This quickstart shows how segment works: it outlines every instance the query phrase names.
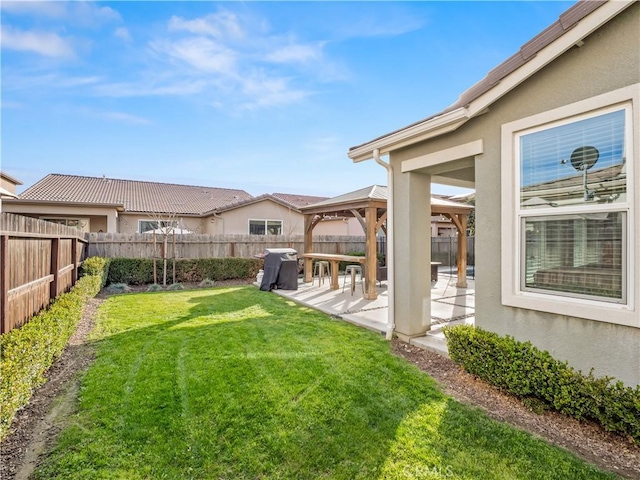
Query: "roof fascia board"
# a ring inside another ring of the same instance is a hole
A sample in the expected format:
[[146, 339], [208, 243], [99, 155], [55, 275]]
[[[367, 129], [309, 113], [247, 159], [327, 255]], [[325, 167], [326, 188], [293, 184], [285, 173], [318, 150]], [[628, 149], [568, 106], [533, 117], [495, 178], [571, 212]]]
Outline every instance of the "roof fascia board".
[[458, 128], [471, 118], [486, 112], [488, 107], [497, 100], [565, 52], [634, 3], [636, 0], [613, 0], [605, 3], [596, 10], [582, 19], [563, 35], [539, 51], [533, 58], [498, 82], [489, 90], [470, 102], [469, 106], [460, 108], [363, 145], [348, 152], [348, 156], [356, 163], [373, 158], [373, 150], [378, 149], [381, 154], [386, 154], [394, 150], [450, 132]]
[[399, 131], [388, 136], [375, 141], [352, 150], [348, 152], [348, 155], [355, 163], [371, 159], [373, 150], [377, 148], [381, 155], [387, 154], [391, 151], [455, 130], [468, 120], [467, 108], [460, 108]]
[[12, 176], [4, 172], [0, 172], [0, 177], [1, 177], [12, 183], [16, 185], [23, 185], [23, 182]]
[[120, 204], [104, 203], [88, 203], [78, 202], [56, 201], [50, 201], [26, 199], [14, 198], [16, 199], [3, 199], [4, 202], [18, 205], [20, 204], [39, 205], [64, 206], [75, 206], [88, 208], [97, 207], [101, 208], [110, 207], [115, 208], [119, 211], [124, 211], [124, 205]]
[[439, 165], [453, 161], [470, 157], [474, 157], [483, 153], [483, 140], [479, 139], [471, 142], [417, 157], [401, 162], [401, 171], [404, 173], [415, 170]]

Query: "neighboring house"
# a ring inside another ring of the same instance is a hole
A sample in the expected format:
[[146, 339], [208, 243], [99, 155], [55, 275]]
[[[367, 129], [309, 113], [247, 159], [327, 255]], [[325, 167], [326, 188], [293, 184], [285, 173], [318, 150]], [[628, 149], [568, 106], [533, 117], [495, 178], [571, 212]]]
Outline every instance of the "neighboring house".
[[[209, 220], [212, 225], [208, 228], [211, 233], [245, 233], [261, 235], [267, 234], [282, 235], [302, 235], [304, 231], [304, 217], [299, 208], [301, 208], [324, 200], [328, 197], [323, 197], [278, 193], [262, 195], [252, 198], [217, 209], [214, 216]], [[354, 218], [328, 217], [322, 220], [314, 233], [318, 235], [364, 235], [362, 228]]]
[[207, 233], [208, 221], [215, 209], [252, 198], [250, 194], [242, 190], [194, 186], [94, 177], [50, 174], [20, 194], [17, 199], [4, 200], [3, 211], [35, 217], [77, 227], [86, 232], [109, 232], [132, 233], [149, 231], [160, 226], [172, 225], [197, 233]]
[[358, 162], [389, 154], [394, 204], [395, 313], [396, 333], [405, 339], [422, 335], [430, 329], [430, 281], [428, 269], [431, 251], [423, 244], [429, 216], [431, 182], [475, 188], [476, 224], [476, 270], [475, 323], [479, 327], [529, 342], [585, 372], [613, 376], [632, 386], [640, 384], [640, 54], [640, 2], [624, 1], [593, 2], [581, 1], [569, 9], [554, 23], [467, 91], [451, 107], [431, 117], [350, 149], [349, 157]]
[[[171, 227], [182, 233], [279, 235], [302, 234], [304, 219], [299, 208], [326, 199], [325, 197], [277, 193], [254, 197], [242, 190], [229, 189], [94, 177], [54, 174], [48, 175], [15, 198], [15, 185], [22, 183], [2, 173], [3, 188], [8, 192], [3, 197], [3, 210], [9, 212], [38, 218], [79, 228], [85, 232], [134, 233], [164, 231]], [[363, 235], [360, 225], [353, 219], [326, 218], [318, 227], [316, 235]]]

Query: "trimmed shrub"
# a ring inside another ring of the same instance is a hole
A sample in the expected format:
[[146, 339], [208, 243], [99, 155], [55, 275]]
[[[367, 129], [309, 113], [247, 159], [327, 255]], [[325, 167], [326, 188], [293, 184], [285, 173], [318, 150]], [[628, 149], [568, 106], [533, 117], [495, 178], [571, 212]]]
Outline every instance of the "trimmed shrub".
[[184, 290], [184, 286], [180, 283], [174, 283], [168, 286], [167, 285], [167, 290]]
[[161, 285], [157, 284], [150, 284], [146, 291], [149, 292], [153, 292], [162, 291], [163, 289], [163, 287]]
[[108, 273], [110, 265], [110, 259], [99, 257], [90, 257], [83, 261], [80, 268], [80, 276], [99, 276], [101, 279], [101, 288], [105, 286], [107, 282], [108, 277]]
[[[149, 284], [153, 283], [153, 260], [141, 258], [113, 258], [110, 263], [107, 282], [108, 284], [117, 283], [123, 283], [131, 285]], [[162, 279], [162, 261], [158, 261], [158, 278]]]
[[55, 359], [62, 354], [81, 317], [84, 306], [88, 299], [95, 296], [100, 291], [103, 275], [89, 275], [85, 273], [93, 267], [90, 261], [88, 268], [83, 269], [85, 274], [68, 293], [60, 295], [53, 301], [48, 309], [42, 311], [21, 327], [0, 336], [0, 406], [0, 441], [8, 434], [11, 423], [17, 411], [28, 403], [34, 389], [45, 382], [44, 375]]
[[[176, 259], [176, 282], [185, 283], [197, 283], [207, 279], [215, 281], [234, 279], [254, 279], [264, 262], [260, 259], [242, 258], [208, 258], [204, 259]], [[113, 258], [109, 266], [108, 283], [126, 283], [130, 285], [153, 284], [153, 260], [149, 259], [123, 258]], [[167, 280], [172, 279], [172, 261], [168, 259]], [[162, 259], [157, 262], [158, 272], [158, 280], [162, 280]]]
[[207, 279], [202, 280], [199, 284], [199, 287], [204, 288], [210, 288], [215, 286], [215, 281], [207, 278]]
[[529, 342], [520, 342], [509, 336], [504, 337], [469, 325], [461, 325], [453, 327], [446, 327], [444, 331], [451, 359], [462, 366], [466, 371], [531, 404], [538, 403], [543, 408], [551, 408], [576, 418], [596, 421], [607, 430], [627, 435], [640, 444], [640, 386], [635, 388], [625, 387], [623, 383], [608, 377], [595, 377], [592, 370], [587, 376], [575, 370], [566, 363], [556, 360], [546, 351], [539, 350]]

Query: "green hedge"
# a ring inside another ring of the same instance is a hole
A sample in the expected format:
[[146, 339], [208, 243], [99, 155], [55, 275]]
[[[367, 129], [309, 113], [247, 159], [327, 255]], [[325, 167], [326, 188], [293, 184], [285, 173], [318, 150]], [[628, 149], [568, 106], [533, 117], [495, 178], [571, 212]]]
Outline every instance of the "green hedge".
[[83, 275], [70, 292], [60, 295], [53, 301], [48, 309], [42, 311], [21, 327], [0, 336], [0, 420], [0, 440], [5, 438], [17, 411], [28, 403], [34, 389], [45, 382], [44, 375], [55, 359], [61, 355], [76, 327], [81, 317], [84, 306], [88, 299], [96, 295], [106, 280], [106, 269], [109, 263], [103, 259], [88, 259], [83, 264]]
[[596, 421], [607, 430], [630, 436], [636, 443], [640, 443], [640, 386], [635, 388], [625, 387], [622, 382], [606, 377], [596, 378], [591, 371], [587, 376], [575, 370], [566, 363], [556, 360], [546, 351], [541, 351], [528, 342], [520, 342], [509, 336], [504, 337], [469, 325], [461, 325], [444, 329], [450, 357], [470, 373], [522, 399], [539, 401], [545, 406], [576, 418]]
[[[264, 262], [260, 259], [242, 258], [207, 258], [203, 259], [176, 259], [176, 282], [189, 283], [200, 282], [206, 279], [217, 281], [233, 279], [254, 279]], [[123, 283], [136, 285], [153, 283], [153, 260], [149, 259], [127, 258], [114, 258], [110, 261], [108, 277], [108, 283]], [[162, 260], [157, 260], [157, 270], [158, 282], [162, 281], [163, 264]], [[167, 263], [167, 281], [172, 280], [173, 261], [169, 259]]]

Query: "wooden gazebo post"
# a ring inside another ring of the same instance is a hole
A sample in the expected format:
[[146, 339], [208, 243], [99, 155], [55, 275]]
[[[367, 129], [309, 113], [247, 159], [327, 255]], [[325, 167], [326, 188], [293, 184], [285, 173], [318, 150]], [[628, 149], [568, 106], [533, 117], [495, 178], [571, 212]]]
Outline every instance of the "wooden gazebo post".
[[467, 288], [468, 285], [466, 276], [467, 266], [467, 246], [466, 231], [468, 218], [468, 214], [458, 213], [443, 213], [446, 217], [450, 218], [456, 227], [458, 233], [457, 244], [457, 280], [456, 287], [463, 288]]

